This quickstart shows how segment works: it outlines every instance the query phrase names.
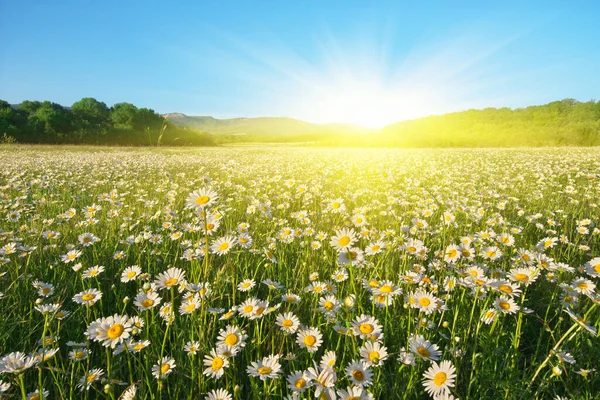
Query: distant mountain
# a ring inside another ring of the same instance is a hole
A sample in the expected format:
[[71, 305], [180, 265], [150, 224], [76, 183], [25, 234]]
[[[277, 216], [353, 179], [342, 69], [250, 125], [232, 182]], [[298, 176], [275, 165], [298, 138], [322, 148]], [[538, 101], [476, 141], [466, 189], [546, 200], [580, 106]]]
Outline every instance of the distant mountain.
[[256, 138], [271, 139], [297, 137], [301, 136], [307, 138], [312, 136], [334, 134], [357, 134], [370, 133], [374, 131], [354, 124], [315, 124], [287, 117], [268, 117], [246, 118], [217, 119], [210, 116], [190, 116], [180, 113], [169, 113], [161, 115], [175, 125], [196, 129], [215, 135], [242, 136]]

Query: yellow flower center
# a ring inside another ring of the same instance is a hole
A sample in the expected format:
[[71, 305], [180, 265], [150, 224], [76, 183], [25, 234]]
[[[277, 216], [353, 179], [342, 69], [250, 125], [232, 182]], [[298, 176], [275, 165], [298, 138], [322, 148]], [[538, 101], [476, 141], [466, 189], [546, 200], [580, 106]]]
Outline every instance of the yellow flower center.
[[504, 310], [509, 310], [510, 308], [510, 304], [507, 302], [501, 301], [500, 303], [499, 301], [499, 306]]
[[306, 380], [302, 378], [299, 378], [295, 383], [295, 387], [298, 389], [303, 389], [306, 385]]
[[170, 278], [164, 282], [164, 284], [166, 287], [170, 287], [176, 285], [178, 282], [178, 280], [174, 278]]
[[434, 377], [434, 383], [436, 386], [440, 386], [444, 384], [446, 382], [447, 378], [447, 376], [445, 372], [438, 372]]
[[520, 273], [518, 273], [514, 275], [514, 278], [519, 281], [528, 281], [529, 279], [528, 275]]
[[90, 383], [91, 382], [96, 378], [97, 374], [92, 374], [88, 375], [86, 379], [87, 383]]
[[324, 303], [324, 307], [327, 311], [331, 311], [334, 307], [334, 306], [333, 302], [329, 301], [327, 301]]
[[424, 347], [418, 347], [416, 350], [417, 353], [421, 356], [425, 358], [429, 358], [430, 357], [430, 353], [428, 349]]
[[359, 327], [360, 332], [364, 334], [371, 334], [374, 330], [374, 326], [370, 324], [366, 323], [362, 324]]
[[313, 346], [316, 342], [316, 337], [312, 335], [307, 335], [309, 336], [305, 336], [303, 341], [306, 346]]
[[91, 293], [87, 293], [82, 296], [82, 300], [84, 301], [88, 301], [92, 300], [96, 297], [95, 295]]
[[293, 321], [288, 319], [287, 319], [282, 322], [282, 326], [286, 328], [291, 328], [289, 327], [293, 326]]
[[209, 202], [210, 198], [209, 197], [204, 195], [205, 196], [200, 196], [196, 198], [195, 203], [198, 205], [203, 205]]
[[426, 307], [430, 305], [431, 303], [430, 299], [426, 297], [423, 297], [419, 299], [419, 303], [422, 307]]
[[350, 242], [350, 237], [346, 236], [342, 236], [338, 241], [338, 245], [341, 246], [347, 246]]
[[237, 335], [233, 333], [229, 333], [225, 338], [225, 343], [230, 346], [233, 346], [237, 344], [239, 340]]
[[364, 380], [365, 377], [363, 372], [359, 370], [354, 370], [352, 373], [352, 375], [355, 380], [360, 382]]
[[120, 337], [124, 331], [124, 326], [120, 324], [116, 324], [112, 326], [111, 326], [107, 332], [107, 334], [108, 338], [113, 340]]
[[273, 370], [269, 367], [267, 366], [263, 366], [259, 368], [258, 367], [257, 371], [259, 374], [264, 375], [270, 374], [272, 371]]
[[161, 369], [160, 369], [162, 374], [164, 374], [168, 372], [171, 369], [170, 364], [166, 363], [161, 365]]
[[196, 307], [195, 303], [190, 303], [190, 304], [186, 306], [185, 310], [186, 312], [190, 312], [194, 310]]
[[513, 290], [511, 286], [504, 284], [499, 286], [499, 290], [503, 292], [508, 294], [512, 294]]
[[379, 288], [380, 292], [385, 293], [390, 293], [394, 290], [393, 289], [391, 285], [385, 285]]
[[150, 299], [146, 299], [141, 302], [141, 303], [143, 307], [148, 308], [154, 305], [154, 300]]
[[211, 368], [214, 370], [220, 370], [222, 367], [224, 363], [224, 360], [220, 357], [215, 357], [212, 361]]
[[219, 245], [219, 249], [220, 251], [224, 251], [228, 249], [229, 248], [229, 244], [228, 242], [224, 242]]
[[379, 353], [375, 351], [371, 351], [368, 355], [369, 360], [373, 362], [378, 362], [378, 361], [380, 357]]

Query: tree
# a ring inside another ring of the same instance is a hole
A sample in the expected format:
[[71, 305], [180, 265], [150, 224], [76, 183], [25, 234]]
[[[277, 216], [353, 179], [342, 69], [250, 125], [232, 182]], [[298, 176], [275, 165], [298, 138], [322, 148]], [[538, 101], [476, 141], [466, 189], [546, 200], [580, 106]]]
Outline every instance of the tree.
[[98, 142], [105, 133], [109, 125], [109, 120], [110, 110], [104, 102], [100, 102], [93, 98], [84, 98], [74, 103], [71, 107], [71, 111], [73, 115], [73, 122], [78, 140], [84, 142]]

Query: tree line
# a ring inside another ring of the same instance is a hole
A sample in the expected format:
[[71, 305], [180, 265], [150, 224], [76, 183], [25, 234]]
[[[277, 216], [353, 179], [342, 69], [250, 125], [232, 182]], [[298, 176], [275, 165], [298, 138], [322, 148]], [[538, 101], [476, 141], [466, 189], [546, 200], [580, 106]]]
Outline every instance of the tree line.
[[6, 142], [56, 144], [88, 144], [154, 146], [163, 144], [172, 146], [187, 145], [203, 146], [215, 144], [210, 134], [193, 129], [174, 125], [153, 110], [146, 108], [139, 108], [132, 104], [124, 102], [109, 107], [103, 102], [88, 97], [80, 100], [67, 107], [48, 101], [24, 101], [16, 106], [0, 99], [0, 139]]

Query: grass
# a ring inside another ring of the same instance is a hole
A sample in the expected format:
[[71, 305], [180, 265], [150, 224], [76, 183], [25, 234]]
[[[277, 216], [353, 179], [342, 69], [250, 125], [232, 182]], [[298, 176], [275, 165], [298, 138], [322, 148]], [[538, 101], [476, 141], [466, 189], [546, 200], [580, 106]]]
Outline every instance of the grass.
[[[0, 148], [0, 299], [0, 356], [20, 351], [34, 364], [14, 372], [7, 371], [5, 357], [0, 382], [11, 383], [2, 397], [19, 399], [44, 389], [38, 398], [85, 399], [126, 397], [125, 390], [134, 387], [138, 399], [203, 399], [211, 390], [224, 389], [235, 399], [283, 399], [293, 395], [286, 378], [296, 371], [305, 371], [306, 389], [298, 398], [314, 398], [320, 384], [306, 374], [329, 351], [335, 352], [335, 380], [330, 393], [341, 399], [350, 397], [341, 391], [354, 383], [345, 368], [364, 357], [359, 353], [368, 341], [380, 343], [389, 353], [369, 368], [373, 380], [359, 396], [379, 398], [430, 398], [423, 385], [424, 374], [435, 364], [409, 349], [418, 334], [440, 349], [439, 361], [450, 361], [456, 370], [455, 382], [445, 393], [463, 399], [597, 398], [599, 343], [598, 277], [593, 267], [599, 254], [600, 151], [594, 148], [531, 149], [388, 150], [272, 148], [148, 149], [4, 146]], [[85, 332], [96, 320], [115, 315], [137, 317], [133, 322], [144, 327], [125, 326], [135, 343], [147, 340], [150, 344], [139, 351], [106, 347]], [[240, 328], [248, 337], [219, 378], [204, 375], [203, 359], [216, 349], [219, 333], [229, 325]], [[314, 327], [322, 334], [322, 343], [314, 353], [297, 343], [297, 333], [287, 334], [276, 323], [278, 314], [293, 312], [303, 328]], [[158, 276], [173, 267], [182, 270], [193, 291], [154, 287]], [[281, 368], [276, 378], [260, 379], [247, 373], [248, 366], [273, 354]], [[352, 325], [362, 315], [373, 317], [384, 335], [362, 339]], [[185, 207], [189, 195], [199, 189], [211, 189], [217, 200], [205, 208]], [[143, 312], [133, 301], [143, 291], [156, 292], [162, 300], [159, 306]], [[238, 313], [225, 320], [227, 313], [249, 299], [259, 302], [251, 319]], [[93, 305], [77, 304], [72, 297], [94, 288], [103, 294]], [[344, 237], [343, 227], [357, 235], [349, 249], [336, 250], [330, 242]], [[177, 365], [158, 380], [151, 370], [165, 356]], [[124, 269], [137, 264], [143, 275], [122, 283]], [[218, 238], [238, 241], [219, 256], [214, 245]], [[88, 390], [77, 385], [97, 367], [103, 375], [91, 380]], [[498, 285], [512, 282], [514, 305]], [[81, 362], [69, 359], [79, 348], [90, 352]], [[180, 314], [180, 306], [192, 299], [195, 309], [189, 314]], [[105, 271], [84, 279], [85, 270], [102, 265]], [[248, 292], [237, 288], [246, 278], [256, 283]], [[59, 311], [40, 312], [40, 305], [58, 304]], [[188, 342], [198, 342], [196, 355], [183, 350]], [[62, 259], [72, 249], [82, 253], [68, 263]], [[98, 241], [86, 246], [82, 234], [91, 233]], [[297, 303], [283, 301], [290, 292], [300, 297]], [[207, 224], [216, 225], [210, 234], [204, 233]], [[496, 316], [483, 321], [490, 309]], [[523, 279], [516, 268], [527, 269]], [[159, 311], [169, 305], [173, 314]], [[465, 248], [473, 254], [467, 258], [462, 255]], [[251, 238], [245, 248], [240, 238]], [[161, 314], [174, 318], [169, 324]]]

